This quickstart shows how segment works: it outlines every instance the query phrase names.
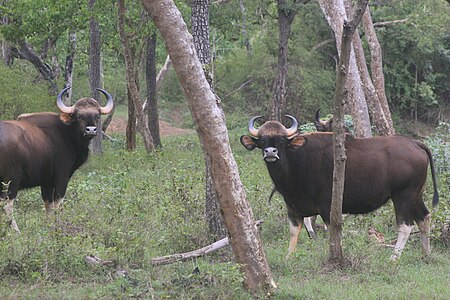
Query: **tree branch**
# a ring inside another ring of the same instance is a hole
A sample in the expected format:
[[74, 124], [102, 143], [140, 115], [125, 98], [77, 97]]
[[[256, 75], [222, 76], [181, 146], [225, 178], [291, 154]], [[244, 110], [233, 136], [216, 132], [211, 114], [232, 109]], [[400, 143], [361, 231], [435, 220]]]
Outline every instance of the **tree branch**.
[[380, 22], [377, 22], [373, 23], [373, 26], [376, 27], [382, 27], [394, 24], [400, 23], [404, 23], [408, 21], [407, 17], [406, 19], [396, 20]]

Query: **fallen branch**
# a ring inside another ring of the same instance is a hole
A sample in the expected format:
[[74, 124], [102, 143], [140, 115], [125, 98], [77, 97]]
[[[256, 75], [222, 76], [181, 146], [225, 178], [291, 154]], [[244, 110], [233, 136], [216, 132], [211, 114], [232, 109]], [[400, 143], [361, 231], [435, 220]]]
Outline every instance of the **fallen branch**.
[[[173, 263], [179, 261], [184, 261], [200, 257], [220, 249], [228, 245], [229, 245], [229, 241], [228, 236], [222, 239], [202, 248], [188, 252], [175, 254], [159, 257], [154, 258], [150, 261], [152, 265], [164, 265]], [[261, 219], [255, 222], [255, 226], [260, 226], [263, 222]]]
[[85, 258], [86, 263], [87, 263], [92, 266], [105, 266], [112, 265], [115, 263], [112, 261], [108, 260], [104, 260], [95, 256], [91, 255], [87, 256]]

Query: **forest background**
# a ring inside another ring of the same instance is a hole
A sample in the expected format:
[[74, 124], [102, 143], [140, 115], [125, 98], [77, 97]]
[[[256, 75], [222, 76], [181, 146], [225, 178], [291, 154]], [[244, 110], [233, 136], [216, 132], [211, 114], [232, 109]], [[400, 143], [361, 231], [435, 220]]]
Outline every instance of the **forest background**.
[[[42, 296], [43, 290], [29, 285], [58, 287], [58, 276], [73, 283], [85, 282], [84, 277], [94, 279], [96, 283], [107, 283], [106, 288], [90, 292], [123, 295], [171, 295], [170, 285], [174, 285], [175, 295], [182, 294], [192, 287], [192, 297], [207, 292], [221, 296], [225, 289], [214, 289], [232, 283], [238, 295], [242, 279], [233, 264], [220, 263], [210, 269], [204, 261], [172, 267], [173, 276], [161, 274], [161, 270], [152, 269], [150, 273], [143, 272], [152, 256], [190, 250], [203, 245], [208, 240], [202, 227], [202, 175], [186, 179], [180, 170], [185, 168], [194, 173], [202, 174], [203, 168], [183, 163], [199, 159], [182, 153], [184, 148], [201, 153], [196, 137], [173, 137], [163, 140], [165, 150], [147, 159], [143, 153], [131, 154], [120, 150], [125, 148], [123, 134], [106, 146], [105, 155], [92, 160], [73, 181], [70, 198], [81, 201], [70, 202], [59, 231], [53, 232], [44, 226], [37, 208], [41, 203], [36, 192], [30, 191], [18, 208], [19, 220], [27, 221], [22, 238], [2, 245], [2, 252], [10, 254], [2, 258], [2, 276], [11, 276], [10, 284], [5, 289], [13, 298], [20, 284]], [[101, 85], [113, 95], [117, 105], [117, 118], [126, 118], [127, 94], [123, 53], [117, 29], [117, 2], [100, 0], [90, 6], [84, 1], [2, 1], [0, 8], [2, 23], [0, 27], [2, 48], [4, 64], [0, 64], [0, 119], [12, 119], [25, 112], [42, 111], [55, 111], [55, 94], [65, 83], [66, 59], [73, 50], [70, 37], [76, 37], [73, 65], [73, 100], [89, 95], [89, 19], [96, 16], [101, 34]], [[374, 1], [370, 3], [373, 20], [382, 49], [387, 96], [397, 132], [427, 139], [436, 156], [444, 202], [436, 218], [441, 224], [449, 223], [448, 200], [449, 171], [448, 126], [450, 94], [450, 11], [448, 1]], [[249, 117], [269, 111], [276, 69], [278, 45], [277, 6], [273, 1], [249, 1], [243, 10], [238, 1], [216, 1], [210, 5], [210, 31], [215, 93], [219, 96], [226, 115], [228, 129], [236, 136], [244, 133]], [[337, 53], [333, 35], [316, 1], [310, 1], [299, 10], [293, 23], [289, 43], [289, 73], [287, 79], [287, 112], [295, 116], [310, 131], [315, 110], [321, 108], [323, 116], [331, 112], [336, 73]], [[315, 259], [323, 257], [323, 243], [305, 243], [318, 256], [308, 257], [306, 248], [299, 251], [297, 262], [281, 260], [287, 226], [276, 224], [285, 217], [280, 198], [275, 206], [267, 207], [265, 197], [272, 187], [261, 162], [256, 160], [245, 166], [243, 177], [252, 197], [257, 214], [265, 218], [265, 238], [275, 237], [268, 251], [280, 281], [286, 284], [280, 295], [296, 295], [288, 287], [292, 278], [302, 277], [295, 270], [313, 264]], [[156, 30], [142, 12], [142, 7], [136, 3], [127, 3], [126, 27], [133, 51], [142, 100], [146, 98], [145, 80], [146, 38], [155, 34]], [[351, 282], [362, 280], [362, 274], [370, 268], [372, 275], [383, 268], [382, 260], [370, 264], [365, 261], [377, 247], [366, 237], [356, 238], [357, 234], [349, 230], [354, 242], [354, 269], [344, 274], [329, 274], [318, 266], [313, 267], [319, 274], [315, 282], [301, 281], [302, 293], [315, 290], [331, 278]], [[185, 128], [193, 128], [183, 92], [173, 71], [169, 70], [158, 92], [159, 115], [161, 119]], [[84, 264], [84, 258], [89, 252], [113, 260], [131, 275], [120, 277], [110, 270], [92, 270]], [[430, 264], [429, 273], [441, 274], [442, 291], [449, 268], [436, 271], [442, 263], [448, 265], [448, 251], [444, 245]], [[144, 162], [163, 177], [168, 176], [165, 185], [153, 186], [149, 181], [162, 181], [153, 177], [142, 177], [138, 164]], [[145, 202], [141, 195], [130, 193], [131, 184], [135, 182], [142, 193], [166, 192], [168, 198]], [[386, 234], [395, 232], [391, 214], [381, 211], [376, 216], [384, 221], [377, 230]], [[85, 182], [96, 181], [99, 176], [106, 187], [99, 183], [95, 185], [97, 190], [110, 195], [113, 203], [106, 203], [92, 195], [92, 187]], [[163, 66], [167, 54], [161, 41], [157, 36], [155, 62], [158, 70]], [[356, 218], [350, 221], [351, 230], [366, 230], [371, 222]], [[188, 24], [190, 19], [190, 3], [178, 0], [177, 5]], [[22, 56], [26, 48], [35, 53], [42, 63], [42, 69]], [[141, 206], [160, 207], [163, 200], [166, 210], [153, 215]], [[112, 176], [101, 175], [103, 165], [116, 165]], [[409, 273], [393, 267], [385, 272], [409, 278]], [[137, 214], [138, 220], [115, 220], [117, 215]], [[137, 199], [133, 204], [113, 196], [114, 188], [116, 193]], [[143, 225], [154, 228], [146, 234], [135, 232]], [[412, 269], [419, 267], [413, 262], [416, 251], [405, 264]], [[97, 205], [99, 200], [104, 206], [89, 217], [88, 212]], [[237, 150], [237, 160], [248, 160], [250, 156]], [[115, 162], [127, 159], [135, 161], [118, 167]], [[47, 241], [31, 236], [36, 229]], [[168, 170], [159, 160], [175, 164]], [[250, 166], [259, 174], [256, 179], [251, 176]], [[388, 275], [377, 280], [384, 283], [391, 281]], [[173, 163], [174, 155], [181, 156], [181, 163]], [[441, 226], [437, 226], [434, 233], [438, 241]], [[228, 261], [226, 253], [214, 261]], [[200, 264], [201, 274], [191, 273]], [[178, 229], [179, 222], [192, 224]], [[172, 220], [165, 227], [159, 224], [168, 219]], [[59, 256], [49, 257], [48, 253], [60, 252]], [[81, 203], [86, 206], [79, 208], [69, 207]], [[29, 246], [32, 240], [41, 247]], [[318, 298], [326, 297], [326, 288], [323, 292]]]

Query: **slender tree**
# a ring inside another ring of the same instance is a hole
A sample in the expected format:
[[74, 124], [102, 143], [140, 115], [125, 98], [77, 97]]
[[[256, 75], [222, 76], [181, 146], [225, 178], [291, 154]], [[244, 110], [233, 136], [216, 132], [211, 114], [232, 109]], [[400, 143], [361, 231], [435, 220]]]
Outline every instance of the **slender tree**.
[[244, 277], [245, 286], [251, 290], [270, 289], [275, 287], [254, 220], [252, 210], [248, 203], [244, 188], [240, 180], [236, 162], [232, 154], [222, 111], [217, 107], [217, 99], [207, 81], [202, 67], [196, 55], [192, 37], [189, 33], [180, 13], [172, 0], [143, 0], [144, 6], [155, 23], [164, 40], [175, 70], [186, 95], [189, 108], [204, 150], [211, 158], [211, 169], [214, 186], [217, 192], [230, 238], [230, 242], [236, 261], [240, 264]]
[[[67, 54], [66, 56], [64, 77], [65, 81], [64, 88], [73, 86], [73, 71], [74, 59], [76, 51], [76, 32], [72, 31], [71, 30], [68, 34], [68, 43]], [[71, 105], [72, 91], [74, 90], [70, 89], [66, 92], [64, 99], [65, 104], [67, 105]]]
[[127, 35], [125, 31], [125, 5], [124, 0], [118, 0], [118, 30], [124, 52], [124, 55], [126, 67], [126, 73], [127, 89], [129, 100], [131, 100], [136, 118], [138, 126], [140, 129], [146, 151], [150, 152], [154, 150], [154, 146], [153, 139], [148, 126], [148, 123], [144, 115], [140, 98], [139, 88], [137, 83], [137, 79], [132, 52], [129, 43]]
[[156, 31], [146, 37], [147, 51], [145, 61], [146, 61], [145, 68], [146, 79], [147, 97], [146, 101], [147, 105], [144, 104], [144, 113], [148, 118], [148, 124], [153, 140], [155, 147], [162, 147], [160, 136], [159, 122], [159, 118], [157, 100], [157, 88], [156, 84], [157, 80], [156, 67]]
[[[94, 14], [92, 14], [89, 21], [90, 36], [89, 59], [89, 79], [91, 94], [93, 98], [100, 102], [100, 92], [96, 89], [102, 87], [101, 76], [101, 45], [99, 24]], [[102, 131], [99, 130], [96, 137], [92, 141], [92, 149], [94, 153], [103, 153], [102, 144], [102, 140], [103, 138]], [[89, 0], [88, 3], [89, 10], [94, 11], [95, 7], [96, 0]], [[98, 120], [97, 128], [102, 128], [101, 123], [101, 119]]]
[[330, 260], [339, 265], [343, 265], [344, 259], [342, 249], [342, 208], [345, 177], [345, 165], [347, 159], [345, 145], [344, 110], [345, 105], [348, 101], [349, 93], [347, 82], [350, 78], [348, 71], [352, 48], [352, 42], [353, 36], [365, 10], [368, 0], [359, 0], [351, 21], [343, 20], [343, 28], [341, 38], [341, 48], [339, 60], [334, 101], [333, 128], [334, 167], [333, 174], [333, 179], [332, 198], [330, 216], [330, 237], [329, 241], [330, 249]]

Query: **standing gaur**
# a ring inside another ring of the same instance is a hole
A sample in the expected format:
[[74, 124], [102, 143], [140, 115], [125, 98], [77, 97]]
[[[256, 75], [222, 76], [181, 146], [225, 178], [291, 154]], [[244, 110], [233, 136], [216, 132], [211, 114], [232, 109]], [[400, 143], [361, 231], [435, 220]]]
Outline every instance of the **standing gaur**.
[[113, 109], [113, 98], [106, 90], [97, 89], [107, 97], [107, 104], [102, 108], [94, 98], [81, 98], [72, 106], [68, 107], [63, 103], [62, 98], [69, 86], [60, 92], [57, 97], [57, 105], [61, 114], [44, 112], [20, 115], [17, 120], [0, 121], [0, 181], [2, 185], [0, 192], [0, 200], [3, 204], [4, 211], [12, 228], [20, 232], [18, 227], [13, 217], [13, 204], [19, 190], [37, 186], [41, 186], [41, 193], [47, 214], [62, 203], [69, 180], [75, 171], [87, 160], [89, 151], [88, 147], [91, 139], [97, 134], [97, 125], [101, 114], [107, 114]]
[[[398, 227], [398, 237], [391, 260], [395, 260], [399, 258], [413, 227], [415, 221], [420, 229], [420, 238], [423, 251], [427, 256], [430, 252], [430, 214], [425, 205], [422, 198], [427, 176], [428, 163], [430, 165], [434, 191], [433, 206], [438, 204], [438, 195], [434, 165], [431, 153], [427, 146], [421, 142], [402, 136], [388, 136], [368, 138], [356, 138], [347, 134], [345, 144], [347, 155], [342, 213], [353, 214], [364, 214], [374, 211], [392, 199]], [[240, 141], [247, 150], [252, 150], [257, 147], [262, 150], [263, 157], [276, 189], [284, 198], [287, 207], [290, 226], [290, 234], [289, 255], [295, 250], [304, 217], [320, 215], [327, 226], [330, 222], [330, 212], [332, 193], [332, 178], [334, 161], [332, 133], [323, 132], [306, 134], [298, 134], [298, 123], [293, 116], [285, 116], [292, 121], [292, 126], [287, 128], [277, 121], [268, 121], [256, 130], [254, 122], [261, 117], [255, 117], [250, 120], [248, 127], [250, 134], [241, 136]]]

